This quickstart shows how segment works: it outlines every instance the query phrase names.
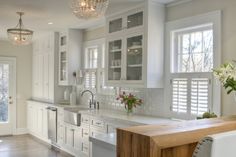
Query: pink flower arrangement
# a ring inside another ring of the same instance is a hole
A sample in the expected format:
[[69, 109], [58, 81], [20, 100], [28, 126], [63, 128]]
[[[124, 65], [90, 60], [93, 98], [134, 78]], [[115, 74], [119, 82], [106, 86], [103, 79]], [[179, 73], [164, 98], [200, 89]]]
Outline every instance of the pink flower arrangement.
[[132, 93], [127, 94], [124, 92], [118, 96], [117, 99], [118, 101], [119, 99], [121, 103], [125, 105], [125, 109], [126, 109], [128, 113], [132, 113], [133, 112], [133, 108], [139, 106], [143, 104], [143, 103], [142, 99], [137, 98], [136, 96], [131, 94]]

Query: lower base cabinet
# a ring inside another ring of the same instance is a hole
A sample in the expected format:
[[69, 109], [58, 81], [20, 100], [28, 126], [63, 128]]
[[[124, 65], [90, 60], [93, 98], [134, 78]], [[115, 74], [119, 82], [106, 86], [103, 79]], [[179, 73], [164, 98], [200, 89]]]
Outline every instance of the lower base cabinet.
[[[91, 116], [86, 114], [81, 114], [81, 126], [76, 126], [68, 124], [64, 122], [64, 108], [60, 107], [57, 107], [57, 144], [60, 149], [77, 157], [99, 157], [93, 153], [98, 149], [103, 149], [98, 146], [93, 146], [89, 140], [89, 136], [103, 135], [110, 133], [115, 132], [117, 127], [121, 127], [121, 125], [115, 124], [106, 123], [106, 119], [102, 119], [95, 116]], [[29, 101], [27, 105], [27, 120], [29, 133], [34, 136], [50, 144], [52, 142], [48, 138], [48, 112], [47, 108], [51, 104]], [[124, 125], [123, 121], [122, 125]], [[113, 156], [108, 156], [111, 157]]]
[[28, 102], [27, 107], [27, 122], [28, 132], [32, 135], [37, 137], [42, 140], [46, 142], [50, 142], [50, 140], [48, 138], [48, 129], [47, 108], [46, 110], [47, 106], [48, 105], [36, 102]]

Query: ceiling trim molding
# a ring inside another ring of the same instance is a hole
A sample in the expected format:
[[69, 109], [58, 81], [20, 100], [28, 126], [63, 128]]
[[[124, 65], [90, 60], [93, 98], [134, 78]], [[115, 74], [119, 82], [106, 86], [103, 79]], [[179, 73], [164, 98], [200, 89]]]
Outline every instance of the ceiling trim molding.
[[194, 0], [177, 0], [179, 1], [172, 2], [166, 5], [166, 7], [171, 7], [183, 4], [183, 3], [187, 3], [192, 1]]

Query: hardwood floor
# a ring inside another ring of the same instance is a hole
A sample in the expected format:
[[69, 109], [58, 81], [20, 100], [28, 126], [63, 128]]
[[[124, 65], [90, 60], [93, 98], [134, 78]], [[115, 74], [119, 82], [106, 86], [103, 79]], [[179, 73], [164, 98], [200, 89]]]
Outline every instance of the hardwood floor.
[[67, 154], [61, 153], [52, 149], [47, 145], [30, 136], [31, 135], [19, 135], [21, 136], [16, 136], [0, 137], [0, 157], [72, 157], [68, 155]]

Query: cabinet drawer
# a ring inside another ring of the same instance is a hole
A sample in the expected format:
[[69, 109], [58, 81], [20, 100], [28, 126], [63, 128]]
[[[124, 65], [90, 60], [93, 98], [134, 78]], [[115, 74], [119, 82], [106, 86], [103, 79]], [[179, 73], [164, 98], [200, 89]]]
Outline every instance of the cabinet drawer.
[[92, 137], [106, 134], [106, 131], [100, 131], [93, 128], [91, 128], [90, 131], [90, 136], [92, 136]]
[[81, 123], [89, 125], [90, 119], [91, 118], [87, 115], [81, 115]]
[[89, 143], [85, 142], [82, 142], [82, 146], [81, 151], [87, 155], [89, 155]]
[[89, 138], [89, 128], [82, 128], [82, 138], [88, 140]]
[[92, 118], [90, 123], [90, 127], [94, 127], [99, 129], [106, 130], [105, 122], [103, 120]]

